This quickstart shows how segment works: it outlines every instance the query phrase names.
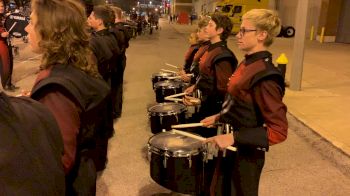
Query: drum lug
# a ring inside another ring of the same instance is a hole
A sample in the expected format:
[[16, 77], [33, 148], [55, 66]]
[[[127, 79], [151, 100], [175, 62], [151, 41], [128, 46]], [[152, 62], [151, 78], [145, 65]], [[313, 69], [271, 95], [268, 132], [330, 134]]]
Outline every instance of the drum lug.
[[187, 158], [189, 162], [189, 168], [193, 167], [192, 166], [192, 162], [191, 155], [190, 154], [186, 155], [189, 156]]
[[179, 123], [178, 115], [175, 114], [176, 122]]
[[205, 149], [203, 152], [203, 162], [207, 163], [208, 162], [207, 153]]
[[163, 117], [161, 116], [159, 116], [160, 123], [161, 127], [163, 123], [162, 120], [163, 122]]
[[148, 146], [148, 151], [147, 155], [148, 161], [151, 161], [151, 156], [152, 152], [151, 154], [151, 148], [149, 144]]
[[169, 156], [167, 153], [167, 152], [164, 153], [163, 166], [165, 168], [167, 168], [167, 160]]

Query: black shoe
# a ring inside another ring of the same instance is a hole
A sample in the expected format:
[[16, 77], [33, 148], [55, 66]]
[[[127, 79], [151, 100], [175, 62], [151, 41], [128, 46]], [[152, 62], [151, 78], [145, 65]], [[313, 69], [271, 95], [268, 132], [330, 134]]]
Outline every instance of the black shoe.
[[18, 89], [20, 88], [18, 87], [17, 87], [12, 84], [10, 85], [5, 87], [4, 90], [13, 92], [17, 90]]

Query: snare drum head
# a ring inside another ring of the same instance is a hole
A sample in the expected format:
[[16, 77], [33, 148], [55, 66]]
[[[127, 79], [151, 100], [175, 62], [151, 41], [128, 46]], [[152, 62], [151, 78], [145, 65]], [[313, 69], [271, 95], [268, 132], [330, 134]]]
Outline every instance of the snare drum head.
[[199, 152], [202, 147], [203, 146], [201, 141], [185, 136], [169, 131], [165, 132], [159, 133], [151, 137], [148, 142], [151, 147], [151, 148], [155, 148], [158, 150], [162, 150], [170, 152], [174, 155], [191, 155]]
[[178, 114], [183, 112], [186, 111], [186, 106], [182, 104], [178, 103], [174, 103], [168, 102], [170, 103], [160, 103], [150, 107], [148, 110], [151, 114], [164, 114], [162, 115], [169, 114]]
[[164, 80], [166, 81], [161, 81], [157, 82], [154, 86], [156, 89], [161, 88], [169, 89], [174, 88], [179, 88], [181, 87], [183, 83], [181, 81], [177, 80]]
[[156, 73], [152, 74], [152, 78], [159, 77], [163, 77], [161, 78], [168, 77], [172, 77], [176, 75], [175, 73], [163, 72], [158, 72], [160, 73]]

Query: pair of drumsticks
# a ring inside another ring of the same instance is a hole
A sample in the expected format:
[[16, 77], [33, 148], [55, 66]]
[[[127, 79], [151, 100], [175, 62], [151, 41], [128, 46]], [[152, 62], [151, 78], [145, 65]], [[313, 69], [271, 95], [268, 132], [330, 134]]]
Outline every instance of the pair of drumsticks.
[[[178, 70], [181, 70], [181, 68], [175, 65], [169, 64], [170, 63], [165, 63], [165, 65], [172, 67]], [[166, 69], [161, 69], [161, 71], [166, 72], [177, 74], [178, 74], [178, 72]], [[182, 77], [180, 76], [175, 76], [171, 77], [166, 77], [169, 79], [179, 79]], [[195, 75], [191, 74], [185, 74], [189, 77], [193, 77]]]
[[[206, 139], [206, 138], [196, 135], [186, 132], [174, 129], [170, 130], [173, 131], [175, 133], [185, 136], [195, 139], [199, 140], [200, 141], [205, 141]], [[191, 123], [189, 124], [185, 124], [173, 125], [170, 127], [175, 128], [181, 128], [194, 127], [203, 126], [203, 123]], [[225, 148], [231, 151], [237, 151], [237, 148], [232, 146], [229, 146]]]
[[[169, 101], [182, 102], [183, 100], [179, 98], [175, 98], [177, 97], [186, 95], [188, 93], [177, 93], [179, 94], [175, 94], [168, 96], [167, 95], [164, 99]], [[193, 98], [191, 97], [189, 101], [192, 103], [196, 104], [200, 104], [201, 100], [200, 102], [200, 99], [196, 98]]]

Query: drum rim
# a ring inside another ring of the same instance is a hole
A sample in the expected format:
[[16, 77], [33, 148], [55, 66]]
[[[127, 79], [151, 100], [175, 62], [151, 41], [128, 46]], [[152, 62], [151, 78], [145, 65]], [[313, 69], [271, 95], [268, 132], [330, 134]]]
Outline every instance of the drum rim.
[[190, 151], [175, 151], [173, 152], [167, 149], [161, 149], [151, 145], [152, 144], [148, 143], [148, 151], [149, 153], [153, 153], [161, 156], [176, 157], [182, 158], [186, 157], [187, 158], [193, 156], [199, 155], [200, 153], [204, 152], [204, 145], [201, 145], [201, 147], [196, 148]]
[[[154, 84], [154, 88], [157, 89], [161, 88], [162, 89], [168, 89], [179, 88], [183, 87], [184, 83], [183, 85], [183, 82], [175, 80], [162, 80], [164, 81], [159, 81]], [[161, 83], [168, 83], [171, 85], [167, 86], [160, 86]]]
[[[157, 73], [153, 73], [152, 75], [152, 79], [156, 78], [154, 77], [159, 77], [163, 78], [176, 76], [176, 74], [175, 73], [163, 72], [159, 72]], [[160, 73], [167, 75], [165, 74], [170, 74], [168, 76], [156, 75], [158, 74], [162, 74]]]
[[[187, 111], [187, 109], [186, 105], [179, 103], [174, 103], [168, 102], [170, 103], [159, 103], [152, 106], [148, 108], [148, 112], [149, 116], [167, 116], [171, 115], [180, 114]], [[161, 105], [161, 106], [165, 105], [169, 105], [170, 104], [174, 104], [182, 106], [182, 108], [181, 106], [179, 113], [178, 111], [170, 110], [172, 111], [160, 112], [150, 111], [153, 107]], [[160, 115], [157, 115], [158, 114]]]

